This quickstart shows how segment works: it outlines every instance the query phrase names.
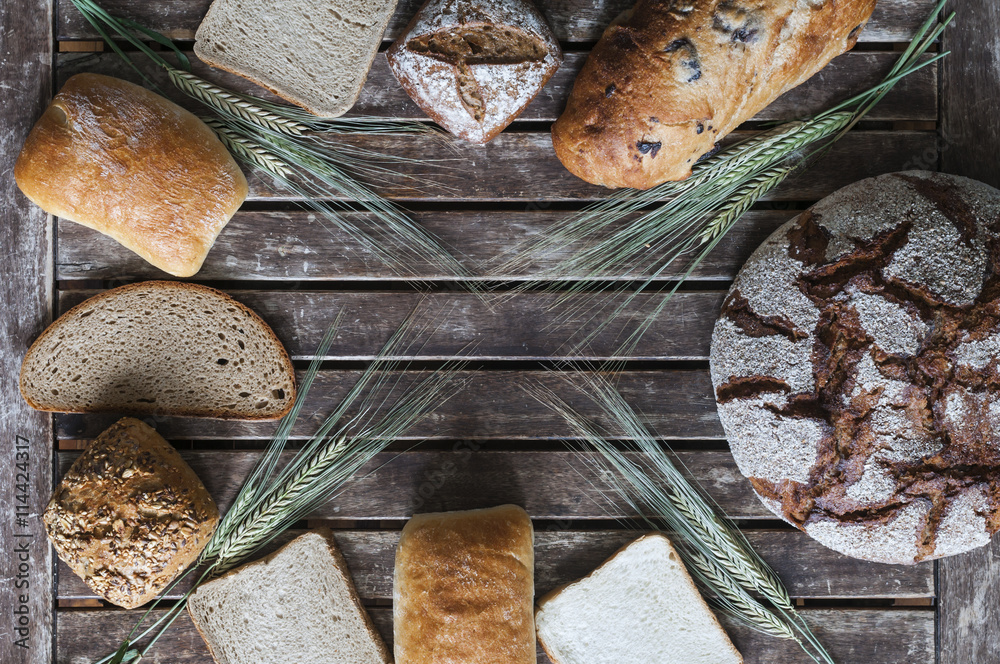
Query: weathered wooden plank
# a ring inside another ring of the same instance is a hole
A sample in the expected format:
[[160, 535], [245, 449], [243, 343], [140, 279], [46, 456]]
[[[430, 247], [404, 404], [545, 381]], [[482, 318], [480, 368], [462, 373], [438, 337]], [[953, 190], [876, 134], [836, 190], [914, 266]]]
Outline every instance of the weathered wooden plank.
[[[957, 23], [945, 33], [944, 48], [953, 52], [944, 62], [945, 77], [942, 90], [941, 163], [943, 171], [977, 179], [1000, 188], [1000, 129], [996, 117], [1000, 99], [1000, 36], [996, 30], [983, 27], [1000, 25], [1000, 5], [994, 0], [968, 0], [950, 3], [958, 14]], [[995, 636], [1000, 630], [1000, 542], [994, 540], [990, 545], [965, 554], [945, 559], [939, 562], [940, 593], [939, 614], [940, 664], [958, 664], [1000, 661], [1000, 643]], [[931, 162], [919, 166], [934, 169], [935, 163]]]
[[[277, 212], [240, 212], [236, 214], [218, 238], [197, 278], [212, 281], [239, 280], [266, 281], [347, 281], [398, 280], [400, 276], [355, 240], [336, 229], [317, 223], [312, 213], [303, 211]], [[508, 254], [511, 249], [542, 236], [569, 211], [508, 210], [414, 212], [413, 219], [448, 245], [472, 273], [483, 273], [483, 265]], [[59, 220], [56, 271], [59, 280], [95, 279], [129, 281], [169, 277], [111, 239], [91, 229], [66, 220]], [[691, 275], [692, 279], [730, 281], [748, 257], [769, 234], [797, 213], [793, 211], [748, 212]], [[499, 275], [505, 280], [515, 281], [529, 278], [572, 254], [572, 247], [560, 247], [516, 274]], [[429, 265], [409, 265], [421, 281], [451, 281], [455, 278]], [[687, 269], [679, 262], [663, 274], [665, 279], [680, 275]], [[630, 280], [640, 275], [623, 275]]]
[[[707, 360], [711, 336], [725, 293], [721, 291], [678, 293], [671, 297], [635, 347], [623, 356], [620, 349], [625, 339], [655, 313], [664, 296], [653, 294], [636, 295], [624, 310], [608, 322], [605, 318], [631, 295], [625, 294], [584, 293], [567, 298], [561, 294], [529, 292], [507, 297], [486, 299], [473, 293], [453, 292], [421, 293], [396, 292], [260, 291], [230, 291], [231, 295], [261, 315], [269, 323], [294, 359], [312, 359], [328, 326], [341, 314], [346, 322], [324, 358], [335, 360], [373, 360], [381, 348], [411, 315], [419, 331], [419, 339], [402, 356], [418, 360], [445, 360], [460, 356], [475, 360], [618, 359], [641, 360]], [[62, 313], [98, 292], [74, 290], [60, 292], [59, 309]], [[594, 334], [585, 351], [574, 351], [573, 345]]]
[[[934, 663], [934, 617], [931, 611], [903, 610], [808, 609], [801, 612], [837, 662], [892, 664], [930, 664]], [[58, 615], [60, 625], [56, 663], [61, 664], [77, 664], [94, 661], [116, 649], [137, 618], [136, 612], [93, 610], [61, 610]], [[813, 662], [792, 642], [761, 634], [722, 616], [723, 625], [744, 657], [745, 664], [809, 664]], [[147, 664], [205, 664], [212, 661], [208, 650], [185, 612], [143, 661]], [[369, 611], [377, 628], [391, 648], [392, 641], [392, 616], [390, 607], [370, 607]], [[552, 664], [539, 646], [538, 664]], [[162, 613], [155, 612], [154, 619]]]
[[[342, 519], [371, 522], [406, 519], [418, 512], [472, 509], [507, 503], [521, 504], [536, 519], [570, 522], [601, 520], [634, 514], [625, 503], [604, 495], [592, 484], [593, 472], [582, 452], [558, 451], [490, 451], [488, 445], [469, 440], [455, 443], [451, 450], [384, 452], [362, 469], [342, 493], [307, 517], [313, 519]], [[739, 519], [773, 521], [775, 517], [757, 499], [727, 450], [678, 451], [677, 456], [729, 516]], [[189, 462], [223, 511], [227, 510], [242, 483], [258, 457], [260, 452], [224, 450], [181, 450], [182, 456]], [[60, 467], [64, 473], [79, 452], [59, 452]]]
[[[791, 120], [818, 113], [879, 83], [898, 58], [898, 54], [887, 52], [852, 52], [837, 58], [810, 80], [781, 97], [753, 119], [757, 121]], [[888, 121], [895, 120], [932, 121], [937, 119], [937, 65], [931, 65], [900, 82], [869, 116], [871, 120]], [[407, 95], [391, 73], [384, 54], [378, 54], [359, 97], [349, 114], [399, 119], [427, 120], [426, 116]], [[535, 99], [518, 118], [523, 121], [554, 121], [562, 111], [574, 81], [588, 53], [567, 53], [564, 63]], [[92, 54], [64, 53], [58, 57], [57, 87], [77, 72], [92, 72], [107, 74], [142, 84], [142, 78], [113, 52]], [[241, 77], [207, 66], [192, 53], [188, 53], [195, 73], [230, 89], [276, 100], [276, 96]], [[203, 111], [204, 107], [181, 93], [171, 84], [163, 71], [146, 65], [145, 70], [173, 100], [197, 112]]]
[[[797, 531], [746, 531], [751, 544], [777, 572], [793, 597], [807, 599], [889, 598], [932, 597], [934, 592], [933, 563], [896, 569], [852, 559], [833, 552]], [[574, 531], [541, 529], [535, 533], [535, 589], [538, 596], [588, 574], [618, 549], [639, 536], [636, 531]], [[337, 531], [335, 536], [350, 569], [359, 594], [364, 601], [392, 599], [392, 571], [399, 533], [391, 531]], [[60, 562], [58, 599], [98, 599], [97, 595], [64, 564]], [[180, 598], [191, 586], [192, 578], [171, 591], [168, 598]], [[303, 531], [288, 531], [268, 552], [295, 537]]]
[[[413, 428], [405, 439], [488, 440], [547, 440], [568, 438], [572, 433], [564, 421], [525, 393], [522, 387], [532, 381], [540, 381], [561, 395], [584, 415], [600, 421], [600, 414], [590, 399], [567, 387], [561, 376], [543, 371], [493, 370], [460, 372], [455, 380], [462, 381], [463, 389], [427, 419]], [[615, 376], [617, 387], [633, 406], [647, 415], [650, 423], [664, 439], [722, 439], [724, 435], [718, 417], [707, 368], [699, 371], [626, 371]], [[167, 439], [210, 440], [269, 439], [276, 427], [275, 423], [263, 423], [159, 417], [156, 426]], [[325, 370], [319, 374], [298, 422], [292, 429], [292, 438], [304, 438], [313, 434], [323, 419], [355, 383], [360, 375], [358, 371]], [[114, 415], [56, 415], [57, 437], [64, 439], [94, 438], [117, 419]], [[426, 375], [419, 372], [408, 372], [398, 380], [400, 391]]]
[[40, 517], [51, 493], [53, 478], [53, 430], [51, 417], [31, 410], [20, 396], [18, 386], [19, 365], [29, 345], [52, 319], [52, 219], [18, 192], [12, 173], [15, 160], [29, 131], [52, 97], [53, 9], [51, 0], [11, 0], [0, 4], [0, 122], [0, 245], [3, 255], [0, 265], [0, 400], [0, 532], [0, 608], [0, 663], [50, 663], [53, 652], [54, 599], [52, 593], [54, 562]]
[[[621, 12], [633, 6], [634, 0], [597, 0], [586, 3], [568, 2], [564, 0], [539, 0], [536, 4], [545, 16], [560, 41], [581, 42], [596, 41], [609, 23]], [[137, 2], [133, 0], [105, 0], [100, 4], [112, 13], [128, 17], [175, 39], [191, 39], [212, 0], [174, 0], [167, 2]], [[907, 40], [915, 31], [934, 4], [933, 0], [881, 0], [867, 28], [860, 36], [861, 42], [891, 42]], [[67, 0], [59, 0], [57, 27], [59, 40], [98, 39], [97, 35]], [[401, 33], [423, 0], [401, 0], [385, 35], [385, 39], [393, 39]]]
[[[341, 140], [355, 147], [411, 158], [410, 162], [395, 164], [392, 168], [402, 176], [375, 188], [386, 197], [402, 201], [439, 201], [443, 196], [451, 201], [486, 201], [519, 202], [535, 207], [547, 201], [589, 201], [606, 197], [609, 190], [582, 181], [567, 171], [555, 156], [548, 132], [507, 131], [485, 146], [476, 146], [425, 135], [344, 135], [329, 141]], [[767, 200], [814, 201], [860, 179], [898, 170], [936, 149], [936, 136], [930, 132], [853, 131], [839, 141], [810, 167], [798, 173], [768, 195]], [[250, 201], [292, 201], [295, 196], [276, 187], [270, 177], [255, 171], [249, 175]], [[735, 132], [726, 142], [746, 137], [745, 133]], [[444, 190], [433, 186], [434, 181], [450, 189]]]

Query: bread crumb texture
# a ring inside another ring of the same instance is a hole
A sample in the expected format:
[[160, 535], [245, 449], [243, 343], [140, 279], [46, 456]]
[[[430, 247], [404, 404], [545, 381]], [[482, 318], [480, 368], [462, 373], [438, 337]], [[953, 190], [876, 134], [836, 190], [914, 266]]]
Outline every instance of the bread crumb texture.
[[21, 392], [33, 408], [58, 412], [107, 412], [210, 417], [228, 419], [278, 419], [289, 410], [295, 396], [294, 373], [289, 357], [271, 329], [254, 312], [221, 291], [193, 284], [172, 282], [144, 282], [107, 291], [84, 302], [60, 317], [31, 347], [21, 369]]
[[300, 536], [266, 558], [245, 565], [200, 586], [189, 600], [188, 611], [218, 664], [389, 664], [391, 657], [357, 597], [349, 571], [330, 531], [321, 529]]
[[59, 557], [101, 597], [124, 608], [134, 608], [151, 600], [197, 558], [216, 528], [220, 512], [198, 478], [173, 447], [146, 424], [133, 418], [125, 418], [108, 429], [92, 442], [74, 463], [58, 485], [43, 515], [46, 531]]
[[320, 117], [338, 117], [350, 109], [358, 97], [389, 20], [394, 12], [397, 0], [352, 0], [334, 3], [324, 0], [297, 0], [293, 2], [275, 2], [271, 0], [215, 0], [197, 31], [195, 51], [200, 58], [212, 65], [243, 76]]
[[642, 537], [623, 548], [588, 576], [553, 592], [540, 600], [536, 618], [539, 640], [552, 661], [557, 664], [621, 664], [628, 662], [667, 664], [741, 664], [743, 660], [694, 585], [685, 567], [668, 539], [659, 533]]
[[923, 172], [904, 172], [862, 181], [839, 191], [777, 230], [749, 259], [726, 298], [712, 339], [711, 372], [721, 419], [739, 467], [769, 509], [836, 551], [873, 561], [908, 564], [963, 552], [987, 543], [1000, 522], [1000, 191], [966, 178]]

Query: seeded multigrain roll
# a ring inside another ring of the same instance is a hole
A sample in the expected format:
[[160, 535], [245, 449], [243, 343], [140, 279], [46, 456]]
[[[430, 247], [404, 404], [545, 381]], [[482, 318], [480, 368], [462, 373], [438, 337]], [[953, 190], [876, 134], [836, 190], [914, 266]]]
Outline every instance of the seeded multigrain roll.
[[198, 557], [216, 528], [219, 518], [218, 509], [199, 479], [172, 446], [141, 420], [124, 418], [101, 434], [74, 463], [57, 487], [43, 517], [47, 533], [60, 558], [98, 594], [110, 602], [128, 609], [137, 607], [151, 600]]
[[554, 151], [569, 171], [588, 182], [609, 187], [649, 188], [663, 182], [687, 178], [698, 159], [715, 148], [719, 141], [782, 94], [804, 82], [835, 57], [852, 48], [873, 11], [877, 0], [639, 0], [633, 9], [606, 30], [576, 80], [565, 111], [552, 128]]
[[906, 172], [865, 180], [837, 192], [776, 231], [749, 259], [727, 297], [713, 335], [711, 369], [720, 416], [739, 467], [768, 508], [827, 546], [847, 555], [879, 562], [910, 563], [955, 554], [986, 544], [1000, 523], [1000, 191], [968, 179], [925, 172]]

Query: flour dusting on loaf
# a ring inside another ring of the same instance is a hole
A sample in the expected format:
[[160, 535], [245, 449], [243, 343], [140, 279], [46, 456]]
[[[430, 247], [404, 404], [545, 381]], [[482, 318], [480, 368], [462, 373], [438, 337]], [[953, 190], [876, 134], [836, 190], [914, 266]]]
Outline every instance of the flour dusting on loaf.
[[767, 507], [824, 544], [847, 555], [888, 563], [910, 563], [955, 554], [983, 545], [1000, 526], [1000, 348], [1000, 191], [969, 179], [925, 172], [906, 172], [866, 180], [839, 191], [777, 230], [749, 259], [726, 299], [713, 336], [710, 367], [721, 419], [739, 467]]
[[517, 117], [542, 88], [562, 62], [562, 54], [557, 40], [537, 9], [526, 0], [429, 0], [386, 54], [392, 71], [411, 98], [433, 119], [454, 135], [471, 142], [481, 144], [490, 141]]

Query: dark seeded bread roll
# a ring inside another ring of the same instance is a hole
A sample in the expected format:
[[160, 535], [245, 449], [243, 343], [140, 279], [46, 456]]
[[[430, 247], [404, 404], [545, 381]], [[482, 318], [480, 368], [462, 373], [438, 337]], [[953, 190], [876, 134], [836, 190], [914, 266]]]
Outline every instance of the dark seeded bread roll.
[[1000, 523], [1000, 191], [968, 179], [924, 172], [905, 172], [866, 180], [841, 190], [776, 231], [747, 262], [726, 299], [712, 339], [711, 368], [720, 415], [738, 465], [768, 508], [827, 546], [850, 556], [886, 563], [910, 563], [955, 554], [986, 544]]
[[836, 56], [852, 48], [876, 5], [874, 0], [640, 0], [624, 20], [607, 28], [576, 80], [565, 111], [551, 129], [556, 154], [569, 171], [589, 182], [609, 187], [648, 188], [667, 181], [687, 178], [698, 158], [713, 150], [720, 140], [783, 93], [807, 80]]
[[149, 426], [133, 418], [123, 418], [93, 441], [63, 477], [43, 515], [46, 531], [59, 557], [102, 598], [130, 610], [151, 600], [198, 557], [216, 528], [220, 512], [201, 482], [175, 449]]

